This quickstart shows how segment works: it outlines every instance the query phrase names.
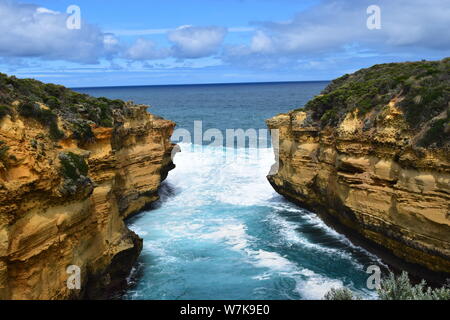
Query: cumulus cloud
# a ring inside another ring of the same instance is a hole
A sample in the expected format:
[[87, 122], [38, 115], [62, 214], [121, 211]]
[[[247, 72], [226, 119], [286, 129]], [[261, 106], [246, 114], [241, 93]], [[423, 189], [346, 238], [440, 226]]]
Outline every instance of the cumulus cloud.
[[165, 47], [157, 46], [155, 42], [149, 39], [139, 38], [129, 46], [120, 42], [114, 33], [104, 33], [100, 28], [83, 20], [80, 29], [70, 29], [66, 27], [67, 14], [55, 11], [35, 5], [19, 3], [11, 0], [0, 0], [0, 56], [4, 58], [40, 58], [46, 60], [62, 60], [83, 63], [98, 63], [100, 59], [111, 59], [117, 57], [135, 61], [155, 60], [171, 57], [179, 59], [195, 59], [209, 56], [215, 54], [221, 46], [227, 32], [226, 28], [210, 26], [206, 27], [183, 26], [170, 30], [163, 29], [167, 34], [168, 42]]
[[66, 24], [67, 14], [54, 11], [31, 4], [23, 4], [6, 0], [2, 0], [0, 4], [0, 46], [0, 57], [35, 57], [52, 60], [64, 60], [85, 63], [96, 63], [100, 57], [107, 57], [115, 53], [118, 49], [118, 42], [112, 34], [105, 34], [97, 27], [83, 21], [80, 29], [67, 29]]
[[[449, 29], [450, 0], [353, 0], [323, 0], [316, 5], [296, 14], [291, 20], [280, 22], [270, 21], [253, 23], [253, 27], [227, 28], [216, 26], [195, 26], [187, 25], [172, 29], [149, 29], [106, 33], [96, 26], [83, 21], [80, 30], [71, 30], [66, 27], [67, 14], [30, 4], [22, 4], [12, 0], [0, 0], [0, 57], [12, 61], [21, 61], [29, 57], [35, 57], [48, 60], [63, 60], [84, 63], [96, 63], [102, 59], [124, 58], [131, 62], [175, 58], [181, 60], [172, 63], [184, 62], [185, 59], [196, 59], [201, 62], [202, 58], [214, 56], [222, 59], [222, 63], [238, 66], [246, 66], [259, 69], [275, 69], [283, 67], [289, 70], [301, 65], [307, 68], [318, 68], [326, 62], [327, 66], [350, 58], [355, 59], [392, 54], [397, 57], [408, 56], [412, 51], [415, 57], [441, 56], [450, 50], [450, 35]], [[367, 7], [373, 3], [381, 7], [381, 30], [370, 30], [366, 27]], [[229, 45], [223, 43], [228, 32], [252, 32], [253, 36], [239, 44]], [[131, 44], [122, 43], [116, 35], [143, 37], [137, 39]], [[168, 38], [163, 42], [154, 42], [146, 36], [166, 34]]]
[[125, 54], [125, 58], [132, 60], [150, 60], [168, 58], [171, 54], [170, 48], [158, 48], [153, 41], [147, 39], [139, 38], [132, 46], [128, 48]]
[[391, 52], [406, 54], [412, 50], [421, 51], [441, 51], [450, 50], [450, 34], [449, 30], [450, 0], [379, 0], [375, 2], [381, 9], [381, 29], [369, 30], [366, 25], [368, 15], [366, 11], [369, 5], [374, 4], [373, 0], [348, 1], [343, 0], [326, 0], [296, 15], [292, 20], [281, 22], [264, 22], [256, 23], [257, 29], [249, 44], [228, 47], [223, 59], [232, 62], [245, 61], [252, 64], [271, 58], [278, 60], [284, 60], [309, 59], [313, 57], [337, 56], [344, 52], [354, 53], [354, 49], [376, 52], [380, 54]]
[[199, 58], [209, 56], [217, 52], [222, 44], [227, 32], [226, 28], [218, 27], [214, 26], [206, 27], [182, 26], [168, 33], [168, 38], [173, 44], [172, 50], [175, 57], [180, 58]]
[[179, 59], [196, 59], [210, 56], [214, 54], [220, 49], [227, 31], [225, 28], [211, 26], [207, 27], [196, 27], [187, 25], [166, 31], [169, 46], [159, 48], [155, 42], [144, 38], [138, 38], [125, 52], [124, 57], [130, 60], [154, 60], [172, 57]]

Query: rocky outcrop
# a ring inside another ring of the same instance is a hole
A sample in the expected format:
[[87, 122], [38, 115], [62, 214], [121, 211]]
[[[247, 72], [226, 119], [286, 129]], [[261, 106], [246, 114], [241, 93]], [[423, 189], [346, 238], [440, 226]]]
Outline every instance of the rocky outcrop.
[[[113, 291], [123, 287], [127, 277], [142, 248], [142, 240], [124, 225], [124, 218], [141, 210], [158, 198], [158, 187], [173, 165], [171, 159], [172, 144], [170, 139], [175, 123], [150, 115], [144, 106], [102, 99], [99, 109], [105, 114], [96, 121], [92, 117], [90, 108], [99, 101], [94, 98], [79, 95], [63, 88], [57, 87], [60, 92], [55, 99], [40, 95], [31, 103], [33, 114], [27, 113], [26, 104], [30, 104], [17, 91], [24, 80], [13, 79], [12, 83], [0, 88], [0, 92], [15, 100], [4, 106], [8, 111], [0, 119], [0, 282], [0, 299], [57, 299], [80, 298], [107, 298]], [[67, 285], [67, 281], [74, 272], [69, 266], [79, 267], [81, 288], [77, 289]], [[45, 110], [49, 111], [51, 121], [42, 121]], [[75, 130], [80, 127], [89, 133], [87, 138]], [[33, 81], [31, 90], [44, 86]], [[57, 105], [50, 108], [51, 102]]]
[[273, 187], [282, 195], [326, 217], [330, 217], [340, 225], [379, 246], [405, 261], [420, 265], [435, 272], [450, 273], [450, 158], [449, 145], [450, 87], [449, 82], [450, 58], [442, 61], [379, 65], [333, 81], [324, 91], [303, 108], [279, 115], [267, 121], [269, 128], [279, 130], [279, 144], [275, 151], [278, 155], [278, 171], [270, 174], [268, 178]]

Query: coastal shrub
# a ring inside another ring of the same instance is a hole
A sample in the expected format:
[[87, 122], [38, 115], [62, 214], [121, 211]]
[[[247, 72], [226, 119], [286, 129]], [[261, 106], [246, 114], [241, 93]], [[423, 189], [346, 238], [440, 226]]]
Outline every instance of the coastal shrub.
[[379, 298], [382, 300], [450, 300], [450, 288], [446, 287], [435, 289], [427, 286], [425, 281], [423, 280], [418, 284], [414, 285], [411, 283], [407, 273], [403, 271], [400, 276], [396, 276], [392, 273], [386, 278], [381, 281], [381, 285], [378, 291]]
[[59, 99], [58, 99], [54, 96], [49, 96], [45, 98], [45, 104], [51, 109], [56, 109], [60, 107], [61, 105], [61, 103]]
[[62, 132], [59, 128], [56, 120], [49, 123], [49, 133], [51, 138], [56, 141], [61, 139], [64, 138], [64, 132]]
[[86, 122], [82, 121], [77, 121], [79, 122], [74, 122], [72, 125], [72, 129], [74, 138], [78, 140], [82, 143], [86, 143], [90, 141], [95, 137], [90, 124]]
[[4, 141], [0, 140], [0, 162], [6, 165], [8, 156], [8, 152], [9, 148]]
[[[115, 116], [126, 116], [130, 114], [130, 109], [124, 101], [118, 99], [114, 100], [103, 97], [97, 98], [65, 88], [64, 86], [53, 84], [45, 84], [39, 81], [32, 79], [20, 79], [13, 76], [9, 76], [0, 73], [0, 105], [9, 105], [15, 101], [20, 101], [17, 110], [21, 116], [35, 119], [47, 127], [52, 138], [56, 140], [64, 136], [64, 134], [58, 127], [58, 119], [64, 123], [64, 127], [73, 129], [73, 136], [80, 141], [84, 142], [88, 141], [94, 137], [91, 128], [92, 125], [104, 127], [114, 127]], [[9, 111], [9, 109], [0, 107], [0, 118]], [[45, 104], [49, 109], [40, 107], [40, 103]]]
[[450, 132], [445, 128], [449, 125], [450, 121], [449, 116], [445, 119], [440, 119], [436, 121], [432, 124], [430, 128], [425, 134], [419, 143], [419, 145], [426, 147], [434, 144], [438, 147], [444, 146], [445, 142], [450, 141]]
[[19, 114], [25, 117], [32, 118], [36, 120], [45, 126], [49, 128], [49, 132], [52, 139], [57, 140], [63, 138], [64, 134], [59, 128], [57, 122], [57, 115], [50, 110], [41, 108], [38, 104], [32, 101], [28, 100], [23, 102], [19, 105], [18, 110]]
[[0, 105], [0, 120], [2, 119], [7, 115], [11, 115], [12, 113], [12, 108], [6, 105]]
[[336, 288], [332, 288], [325, 294], [324, 299], [327, 300], [360, 300], [360, 297], [355, 295], [352, 291], [347, 288], [342, 288], [334, 289]]
[[337, 110], [335, 109], [337, 108], [333, 108], [328, 110], [321, 116], [320, 120], [323, 125], [328, 125], [332, 126], [337, 124], [339, 119]]
[[50, 83], [46, 84], [44, 84], [44, 89], [46, 93], [50, 96], [56, 97], [60, 98], [63, 94], [65, 90], [65, 89], [63, 86]]
[[61, 164], [61, 171], [63, 176], [68, 179], [75, 181], [79, 179], [82, 176], [86, 177], [88, 173], [88, 165], [83, 157], [71, 152], [61, 152], [59, 157]]
[[[377, 291], [379, 300], [450, 300], [450, 288], [448, 285], [440, 288], [430, 288], [423, 279], [419, 284], [413, 284], [410, 280], [407, 272], [403, 272], [398, 277], [391, 272], [388, 277], [381, 280], [380, 287]], [[351, 290], [344, 288], [336, 289], [332, 288], [325, 294], [324, 299], [329, 300], [351, 300], [360, 299], [360, 297], [354, 294]]]
[[[380, 110], [394, 98], [399, 98], [398, 105], [405, 114], [405, 118], [411, 129], [416, 130], [447, 109], [450, 102], [450, 58], [439, 61], [427, 61], [400, 63], [392, 63], [375, 65], [369, 68], [362, 69], [352, 74], [347, 74], [331, 82], [321, 93], [306, 104], [305, 109], [311, 111], [313, 120], [320, 121], [322, 126], [334, 126], [343, 120], [343, 115], [356, 109], [360, 110], [358, 115], [363, 116], [373, 110]], [[435, 142], [440, 139], [435, 139], [442, 128], [442, 123], [437, 123], [423, 143]]]

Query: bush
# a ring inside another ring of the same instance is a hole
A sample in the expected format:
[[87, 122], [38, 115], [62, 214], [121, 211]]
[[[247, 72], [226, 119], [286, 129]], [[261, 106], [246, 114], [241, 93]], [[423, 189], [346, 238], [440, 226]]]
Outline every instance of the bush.
[[78, 140], [82, 143], [85, 143], [91, 141], [95, 136], [89, 123], [81, 121], [82, 122], [79, 122], [73, 123], [72, 127], [73, 133], [74, 138]]
[[57, 98], [53, 96], [50, 96], [45, 99], [45, 104], [51, 109], [55, 109], [60, 108], [61, 104], [61, 102]]
[[69, 179], [74, 181], [78, 180], [82, 176], [87, 177], [88, 171], [88, 166], [85, 161], [83, 157], [71, 152], [61, 152], [59, 157], [61, 164], [61, 171], [63, 175], [66, 179]]
[[40, 122], [44, 126], [48, 127], [49, 129], [50, 136], [55, 140], [61, 139], [65, 135], [59, 128], [57, 122], [57, 116], [52, 111], [47, 109], [43, 109], [36, 103], [32, 101], [25, 101], [20, 104], [18, 110], [20, 115], [25, 117], [32, 118]]
[[8, 152], [9, 148], [5, 143], [4, 141], [0, 140], [0, 162], [6, 165], [8, 156]]
[[[374, 109], [381, 110], [388, 102], [397, 97], [403, 97], [397, 104], [402, 110], [411, 129], [419, 129], [425, 123], [441, 113], [447, 108], [450, 102], [450, 79], [448, 72], [450, 65], [450, 59], [444, 59], [440, 61], [428, 61], [401, 63], [394, 63], [375, 65], [369, 68], [360, 70], [352, 74], [347, 74], [331, 82], [321, 93], [306, 104], [305, 109], [311, 111], [313, 119], [321, 122], [322, 126], [335, 126], [342, 120], [341, 116], [358, 108], [360, 117]], [[429, 133], [436, 135], [437, 131]], [[440, 130], [440, 127], [434, 130]]]
[[324, 299], [327, 300], [360, 300], [360, 297], [356, 296], [352, 291], [346, 288], [340, 288], [338, 289], [332, 288], [325, 294]]
[[0, 120], [2, 119], [7, 115], [12, 115], [12, 111], [11, 107], [4, 105], [0, 105]]
[[[62, 138], [63, 134], [58, 127], [58, 119], [64, 122], [65, 126], [73, 128], [73, 133], [76, 138], [83, 142], [88, 141], [94, 137], [91, 128], [93, 124], [104, 127], [114, 127], [114, 114], [121, 114], [125, 116], [129, 113], [129, 109], [126, 103], [121, 100], [112, 100], [104, 97], [98, 98], [92, 97], [88, 95], [76, 92], [59, 85], [53, 84], [45, 84], [39, 81], [32, 79], [20, 79], [13, 76], [9, 76], [0, 73], [0, 105], [9, 105], [16, 100], [20, 102], [17, 110], [21, 116], [35, 119], [48, 128], [52, 138], [56, 140]], [[0, 107], [0, 119], [11, 111], [11, 109]], [[44, 103], [50, 110], [40, 107], [38, 103]]]
[[430, 128], [425, 134], [419, 143], [419, 145], [426, 147], [431, 145], [435, 142], [437, 147], [443, 146], [446, 142], [450, 140], [450, 133], [445, 130], [447, 125], [450, 123], [450, 119], [449, 118], [445, 119], [441, 119], [436, 121], [432, 124]]
[[[423, 280], [417, 285], [412, 284], [406, 272], [403, 272], [400, 276], [396, 276], [391, 272], [387, 278], [381, 280], [380, 287], [377, 291], [379, 300], [450, 300], [450, 289], [449, 285], [434, 289], [427, 286], [426, 282]], [[325, 294], [324, 299], [329, 300], [350, 300], [361, 299], [355, 295], [352, 291], [346, 288], [336, 289], [333, 288]]]
[[419, 284], [415, 285], [411, 283], [407, 273], [403, 272], [400, 276], [397, 277], [392, 273], [385, 279], [381, 282], [381, 286], [378, 290], [378, 295], [381, 300], [450, 300], [450, 288], [442, 287], [438, 289], [433, 289], [426, 286], [426, 283], [423, 279]]

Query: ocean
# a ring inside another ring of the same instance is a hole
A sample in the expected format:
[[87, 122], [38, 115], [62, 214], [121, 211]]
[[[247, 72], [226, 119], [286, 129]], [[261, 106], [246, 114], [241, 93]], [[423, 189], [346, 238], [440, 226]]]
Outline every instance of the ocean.
[[[270, 144], [262, 143], [267, 137], [258, 135], [258, 145], [241, 148], [237, 145], [218, 144], [210, 145], [209, 140], [195, 143], [184, 140], [180, 142], [181, 151], [175, 158], [176, 168], [170, 172], [160, 191], [160, 199], [151, 210], [140, 213], [127, 221], [129, 227], [144, 239], [144, 249], [130, 277], [130, 287], [123, 299], [321, 299], [330, 288], [346, 286], [364, 298], [375, 298], [375, 292], [367, 288], [367, 266], [381, 264], [378, 259], [327, 226], [313, 213], [287, 201], [273, 190], [266, 177], [274, 161], [274, 155]], [[194, 121], [201, 121], [203, 132], [212, 128], [224, 135], [227, 129], [266, 129], [264, 119], [302, 106], [326, 86], [328, 82], [293, 82], [280, 83], [154, 86], [91, 88], [76, 88], [79, 92], [151, 105], [149, 112], [177, 122], [177, 127], [194, 135]]]

